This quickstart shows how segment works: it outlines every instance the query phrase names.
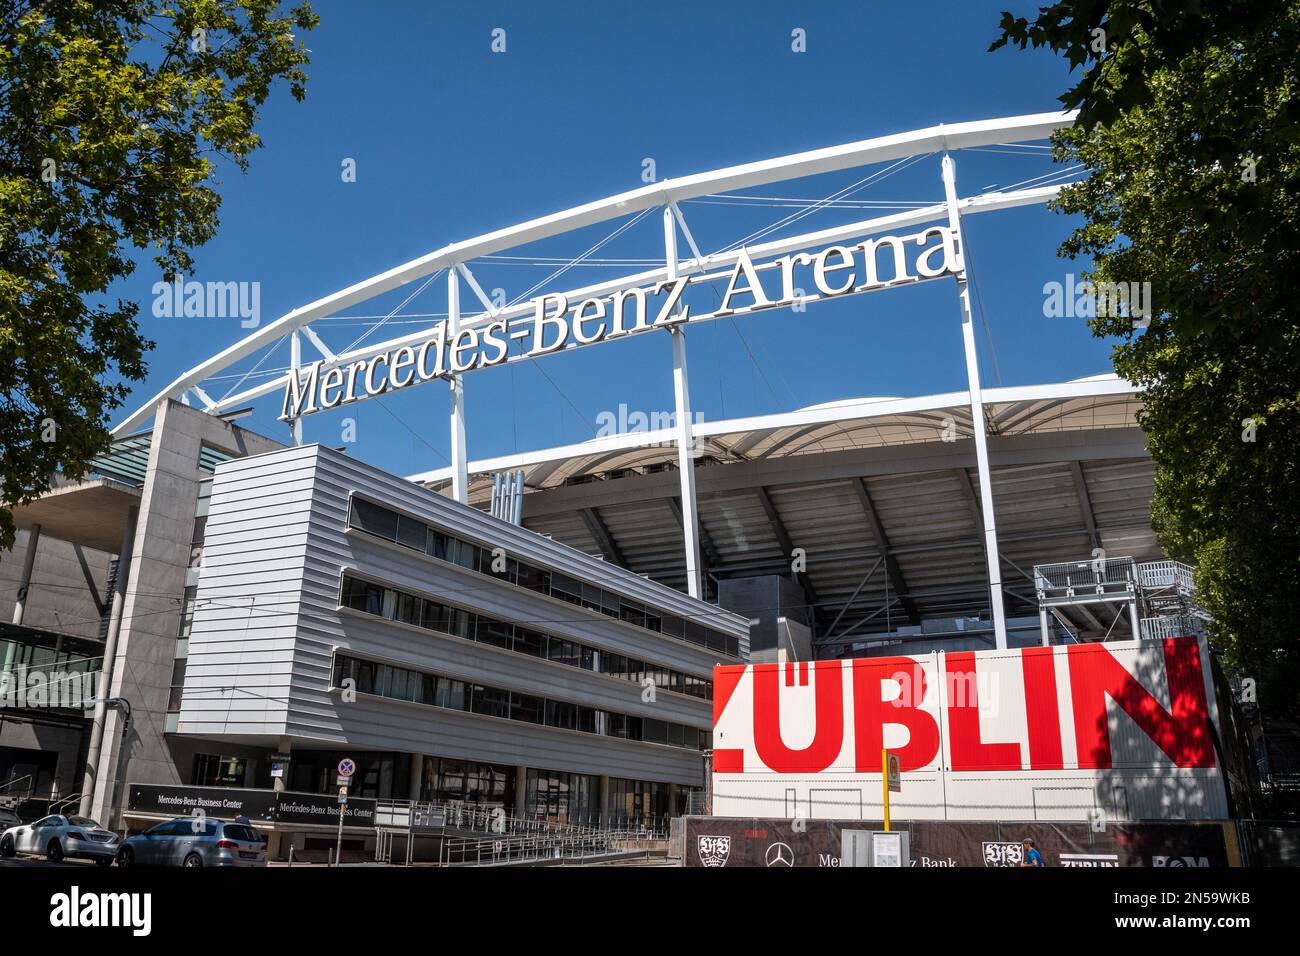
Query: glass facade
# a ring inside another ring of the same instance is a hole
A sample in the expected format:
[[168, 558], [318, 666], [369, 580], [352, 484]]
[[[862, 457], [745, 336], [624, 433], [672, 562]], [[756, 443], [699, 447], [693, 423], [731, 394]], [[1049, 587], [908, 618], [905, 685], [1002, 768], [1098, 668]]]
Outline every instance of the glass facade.
[[646, 686], [648, 680], [660, 689], [708, 700], [712, 700], [712, 681], [684, 674], [666, 667], [623, 655], [596, 649], [583, 644], [414, 595], [345, 574], [341, 581], [340, 605], [365, 613], [403, 622], [519, 653], [605, 674]]
[[425, 756], [423, 763], [423, 777], [421, 783], [421, 799], [442, 803], [462, 802], [477, 806], [501, 806], [512, 812], [515, 802], [515, 768], [505, 765], [495, 765]]
[[345, 756], [352, 757], [358, 768], [351, 781], [351, 794], [355, 797], [404, 800], [409, 799], [410, 787], [411, 755], [406, 753], [328, 750], [295, 750], [291, 752], [290, 767], [287, 790], [306, 793], [335, 793], [338, 762]]
[[560, 825], [597, 825], [600, 820], [600, 780], [598, 776], [559, 772], [529, 768], [527, 772], [527, 785], [525, 801], [525, 813], [529, 818], [548, 821]]
[[655, 632], [714, 650], [731, 657], [739, 657], [739, 639], [707, 625], [656, 609], [560, 572], [508, 558], [494, 557], [492, 550], [458, 538], [420, 521], [353, 495], [349, 519], [349, 526], [477, 572]]
[[198, 786], [244, 787], [250, 783], [248, 776], [248, 762], [243, 758], [209, 754], [195, 754], [191, 782]]
[[669, 784], [618, 778], [609, 778], [609, 826], [658, 826], [677, 809], [669, 806]]
[[595, 734], [698, 750], [711, 747], [711, 732], [677, 723], [614, 713], [571, 702], [553, 700], [412, 669], [385, 664], [339, 653], [334, 658], [332, 686], [340, 689], [347, 680], [356, 692], [391, 699]]

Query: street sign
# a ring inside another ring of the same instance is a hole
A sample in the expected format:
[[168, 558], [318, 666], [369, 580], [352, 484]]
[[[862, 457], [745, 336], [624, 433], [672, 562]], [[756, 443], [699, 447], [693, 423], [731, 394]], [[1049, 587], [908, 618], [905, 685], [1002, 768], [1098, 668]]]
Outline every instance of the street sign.
[[901, 792], [901, 766], [898, 754], [894, 753], [889, 753], [887, 759], [887, 770], [886, 774], [888, 783], [888, 789], [892, 792]]
[[346, 805], [348, 797], [348, 787], [340, 787], [338, 791], [338, 803], [341, 805]]
[[351, 758], [345, 757], [338, 763], [338, 774], [343, 777], [352, 777], [356, 770], [356, 764]]

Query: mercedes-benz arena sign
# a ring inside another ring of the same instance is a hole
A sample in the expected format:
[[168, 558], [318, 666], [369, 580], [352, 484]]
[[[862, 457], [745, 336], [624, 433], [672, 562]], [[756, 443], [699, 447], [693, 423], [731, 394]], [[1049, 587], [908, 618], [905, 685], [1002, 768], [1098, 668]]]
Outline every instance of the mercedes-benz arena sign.
[[[532, 299], [531, 314], [512, 320], [500, 318], [483, 326], [449, 330], [447, 321], [439, 324], [431, 336], [419, 345], [405, 345], [350, 364], [332, 366], [322, 373], [320, 360], [287, 381], [280, 420], [289, 420], [452, 375], [658, 329], [844, 296], [958, 274], [964, 270], [952, 228], [934, 225], [916, 234], [868, 239], [851, 246], [831, 245], [816, 253], [798, 252], [756, 265], [742, 248], [733, 267], [726, 272], [689, 274], [574, 302], [556, 292]], [[717, 310], [693, 315], [683, 296], [691, 285], [726, 280], [727, 286]], [[515, 342], [520, 344], [515, 356], [509, 354]]]
[[1227, 801], [1215, 749], [1217, 714], [1204, 641], [1188, 637], [1166, 640], [777, 664], [717, 667], [714, 676], [713, 813], [718, 816], [880, 820], [882, 813], [881, 748], [900, 756], [903, 791], [891, 795], [891, 816], [901, 820], [1072, 820], [1103, 826], [1110, 820], [1227, 818]]

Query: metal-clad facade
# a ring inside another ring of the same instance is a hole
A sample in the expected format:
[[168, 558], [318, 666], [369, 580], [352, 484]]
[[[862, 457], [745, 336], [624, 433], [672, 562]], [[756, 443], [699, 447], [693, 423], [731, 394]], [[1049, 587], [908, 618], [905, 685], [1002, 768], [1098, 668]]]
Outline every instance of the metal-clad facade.
[[377, 661], [605, 710], [710, 729], [710, 703], [658, 687], [654, 702], [643, 701], [640, 684], [339, 607], [343, 571], [360, 578], [700, 677], [710, 677], [719, 652], [656, 634], [348, 528], [349, 501], [353, 493], [485, 547], [500, 547], [512, 558], [552, 568], [671, 614], [709, 623], [744, 642], [746, 620], [432, 492], [334, 451], [313, 445], [221, 463], [215, 477], [178, 731], [184, 734], [290, 737], [310, 745], [339, 745], [694, 785], [701, 784], [701, 755], [689, 749], [614, 738], [363, 695], [347, 704], [329, 687], [335, 650]]

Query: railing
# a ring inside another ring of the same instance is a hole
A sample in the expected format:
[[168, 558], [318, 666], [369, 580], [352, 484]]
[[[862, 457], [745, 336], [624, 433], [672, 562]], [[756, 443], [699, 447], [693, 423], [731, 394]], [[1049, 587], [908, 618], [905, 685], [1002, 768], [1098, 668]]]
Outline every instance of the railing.
[[656, 840], [665, 838], [668, 826], [667, 818], [654, 818], [633, 824], [623, 821], [613, 824], [603, 824], [598, 821], [560, 823], [547, 818], [520, 816], [507, 812], [503, 806], [473, 805], [455, 802], [380, 800], [376, 808], [376, 820], [386, 820], [385, 827], [399, 820], [413, 821], [416, 813], [422, 814], [426, 820], [441, 817], [443, 828], [474, 831], [493, 835], [489, 840], [502, 836], [519, 837], [571, 838], [578, 839], [614, 834], [624, 837], [631, 835], [640, 840]]
[[1094, 591], [1098, 589], [1113, 590], [1118, 586], [1126, 588], [1137, 582], [1136, 563], [1132, 557], [1119, 557], [1040, 565], [1034, 567], [1035, 588], [1040, 592], [1067, 591], [1083, 589]]
[[1182, 615], [1147, 618], [1141, 619], [1140, 628], [1142, 638], [1148, 640], [1160, 640], [1188, 636], [1203, 636], [1207, 634], [1203, 622], [1194, 617]]
[[[33, 775], [29, 774], [16, 778], [0, 785], [0, 800], [8, 800], [14, 802], [19, 802], [31, 798], [35, 792], [35, 779]], [[11, 789], [24, 782], [27, 781], [26, 789], [21, 791]]]
[[63, 808], [75, 802], [79, 803], [83, 794], [79, 792], [68, 796], [55, 800], [47, 805], [46, 814], [61, 813]]
[[439, 862], [443, 865], [498, 865], [527, 862], [581, 860], [628, 851], [650, 849], [652, 844], [660, 844], [661, 838], [650, 838], [642, 831], [612, 829], [584, 835], [559, 835], [501, 836], [486, 839], [464, 838], [449, 838], [442, 841]]
[[708, 815], [708, 805], [707, 794], [702, 791], [693, 791], [688, 794], [686, 812], [687, 815]]
[[1151, 589], [1176, 587], [1182, 592], [1190, 594], [1195, 592], [1194, 568], [1181, 562], [1167, 560], [1163, 561], [1144, 562], [1138, 565], [1139, 578], [1143, 587]]

